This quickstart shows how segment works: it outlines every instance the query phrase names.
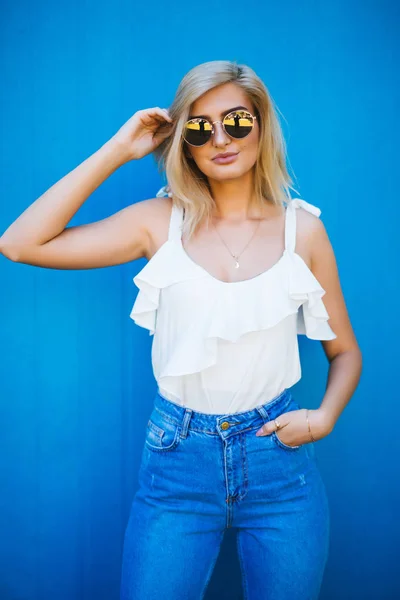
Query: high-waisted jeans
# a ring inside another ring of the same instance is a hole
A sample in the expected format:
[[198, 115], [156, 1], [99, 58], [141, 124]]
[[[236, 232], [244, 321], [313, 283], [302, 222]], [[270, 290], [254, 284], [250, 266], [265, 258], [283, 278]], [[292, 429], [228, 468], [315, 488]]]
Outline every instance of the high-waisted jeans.
[[292, 446], [284, 444], [275, 432], [266, 436], [255, 436], [256, 431], [267, 421], [276, 418], [283, 413], [301, 408], [287, 388], [272, 400], [249, 411], [225, 415], [201, 413], [181, 406], [156, 393], [153, 408], [147, 426], [138, 478], [139, 486], [133, 500], [124, 540], [120, 600], [199, 600], [203, 598], [219, 553], [225, 529], [236, 528], [238, 556], [240, 563], [244, 598], [250, 600], [314, 600], [318, 598], [328, 553], [330, 516], [325, 486], [319, 471], [313, 442]]

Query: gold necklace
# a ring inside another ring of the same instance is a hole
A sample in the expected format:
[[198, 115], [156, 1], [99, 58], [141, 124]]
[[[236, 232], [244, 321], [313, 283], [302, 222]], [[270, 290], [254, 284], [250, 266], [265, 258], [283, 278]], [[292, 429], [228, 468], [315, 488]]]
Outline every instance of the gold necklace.
[[261, 220], [259, 220], [251, 237], [247, 244], [239, 254], [233, 254], [219, 233], [214, 224], [213, 222], [212, 224], [214, 229], [232, 257], [234, 258], [235, 262], [235, 267], [236, 269], [240, 267], [239, 260], [239, 258], [246, 248], [247, 248], [254, 237], [257, 230], [260, 224]]

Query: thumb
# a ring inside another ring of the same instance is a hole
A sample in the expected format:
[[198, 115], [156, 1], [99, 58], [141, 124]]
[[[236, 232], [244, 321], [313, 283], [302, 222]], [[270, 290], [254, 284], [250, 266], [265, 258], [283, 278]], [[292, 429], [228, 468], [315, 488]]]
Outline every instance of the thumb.
[[285, 427], [289, 424], [289, 422], [283, 423], [282, 424], [281, 416], [280, 416], [268, 421], [256, 432], [256, 436], [260, 436], [269, 435], [275, 431], [276, 431]]
[[262, 436], [269, 435], [274, 431], [276, 430], [276, 424], [272, 421], [268, 421], [256, 432], [256, 436]]
[[152, 139], [153, 145], [157, 146], [159, 145], [166, 139], [171, 135], [171, 131], [159, 131], [153, 135]]

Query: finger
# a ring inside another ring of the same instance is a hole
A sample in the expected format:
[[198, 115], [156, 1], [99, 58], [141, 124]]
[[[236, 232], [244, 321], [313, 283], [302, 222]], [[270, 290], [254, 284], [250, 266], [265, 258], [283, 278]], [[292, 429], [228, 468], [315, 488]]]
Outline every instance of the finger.
[[172, 119], [166, 109], [162, 109], [159, 107], [153, 107], [155, 108], [148, 109], [147, 113], [155, 118], [160, 118], [164, 120], [166, 119], [167, 120], [172, 122]]
[[156, 128], [157, 131], [163, 130], [164, 132], [165, 128], [171, 129], [173, 127], [173, 123], [164, 117], [160, 115], [152, 115], [148, 117], [148, 124]]
[[171, 135], [171, 132], [167, 131], [168, 132], [157, 132], [153, 137], [153, 142], [157, 144], [157, 145], [167, 138]]
[[[279, 430], [276, 424], [274, 419], [270, 421], [268, 421], [256, 432], [256, 436], [260, 436], [269, 435], [275, 431]], [[276, 417], [280, 425], [279, 429], [281, 429], [285, 427], [289, 423], [282, 423], [282, 421], [280, 417]]]
[[173, 123], [169, 121], [165, 120], [163, 120], [159, 122], [159, 127], [161, 127], [165, 128], [165, 127], [169, 128], [173, 127]]
[[168, 109], [162, 109], [163, 111], [166, 115], [168, 119], [168, 120], [172, 121], [172, 118], [170, 114], [169, 113]]
[[276, 428], [275, 424], [270, 422], [266, 422], [256, 433], [256, 436], [261, 436], [270, 435]]
[[167, 119], [165, 115], [156, 112], [152, 110], [151, 111], [147, 111], [139, 118], [144, 126], [150, 129], [154, 132], [158, 130], [163, 129], [166, 127], [171, 128], [173, 125], [173, 123]]
[[159, 145], [159, 144], [170, 136], [172, 132], [171, 130], [161, 130], [160, 131], [160, 127], [155, 134], [154, 134], [152, 139], [154, 144]]

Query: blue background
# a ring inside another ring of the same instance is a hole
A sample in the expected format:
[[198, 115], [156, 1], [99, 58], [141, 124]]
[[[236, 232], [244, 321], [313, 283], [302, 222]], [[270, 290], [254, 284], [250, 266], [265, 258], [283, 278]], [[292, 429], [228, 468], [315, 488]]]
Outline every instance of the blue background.
[[[399, 83], [398, 5], [385, 1], [276, 2], [185, 5], [94, 0], [63, 2], [10, 0], [1, 2], [1, 233], [32, 202], [107, 141], [137, 109], [171, 104], [178, 82], [191, 67], [208, 60], [229, 59], [249, 64], [264, 80], [283, 115], [282, 124], [299, 196], [319, 207], [337, 257], [341, 281], [352, 323], [364, 357], [364, 369], [360, 385], [332, 432], [316, 448], [331, 507], [331, 547], [321, 595], [322, 600], [391, 599], [400, 597], [398, 566], [400, 530], [398, 351], [399, 325], [398, 311], [399, 203], [398, 195]], [[0, 256], [0, 338], [1, 397], [0, 596], [2, 600], [116, 600], [118, 596], [123, 536], [134, 492], [146, 424], [156, 387], [150, 363], [151, 337], [128, 317], [137, 292], [131, 279], [145, 263], [141, 260], [112, 268], [76, 271], [52, 270], [14, 263]], [[162, 184], [152, 156], [124, 165], [97, 189], [69, 223], [75, 225], [101, 219], [134, 202], [154, 196]], [[316, 409], [323, 395], [328, 367], [321, 344], [300, 337], [303, 377], [294, 390], [302, 405]], [[232, 531], [228, 531], [205, 598], [235, 600], [242, 597], [239, 570]]]

